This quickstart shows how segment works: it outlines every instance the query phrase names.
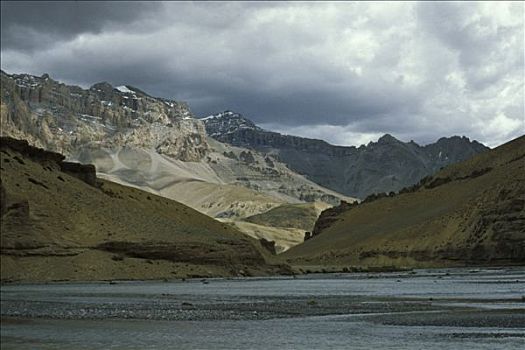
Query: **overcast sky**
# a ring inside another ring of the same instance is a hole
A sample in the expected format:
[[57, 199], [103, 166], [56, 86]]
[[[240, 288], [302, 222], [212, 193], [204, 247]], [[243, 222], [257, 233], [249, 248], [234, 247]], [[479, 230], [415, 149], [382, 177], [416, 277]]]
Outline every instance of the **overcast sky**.
[[201, 117], [227, 109], [242, 113], [263, 127], [285, 133], [324, 139], [332, 143], [344, 145], [360, 145], [388, 133], [405, 141], [412, 140], [425, 144], [444, 136], [465, 135], [493, 147], [525, 133], [524, 106], [524, 3], [454, 2], [425, 3], [275, 2], [271, 3], [215, 2], [171, 2], [163, 3], [117, 2], [1, 2], [1, 68], [9, 73], [50, 74], [54, 79], [87, 87], [99, 81], [107, 81], [115, 85], [133, 85], [153, 95], [187, 101], [195, 115]]

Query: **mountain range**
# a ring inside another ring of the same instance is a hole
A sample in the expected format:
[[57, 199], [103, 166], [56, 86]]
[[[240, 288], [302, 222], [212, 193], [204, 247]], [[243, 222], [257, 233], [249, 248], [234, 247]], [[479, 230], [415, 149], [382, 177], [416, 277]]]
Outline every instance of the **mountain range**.
[[479, 142], [456, 136], [440, 138], [437, 142], [422, 146], [412, 141], [403, 143], [387, 133], [377, 141], [358, 147], [335, 146], [320, 140], [282, 134], [262, 129], [241, 114], [230, 111], [226, 111], [202, 119], [209, 135], [219, 141], [240, 147], [244, 147], [271, 155], [285, 164], [292, 170], [325, 187], [352, 197], [363, 198], [374, 193], [395, 192], [405, 187], [416, 183], [422, 178], [435, 172], [443, 167], [469, 158], [489, 149]]
[[87, 89], [57, 82], [46, 74], [39, 77], [26, 74], [9, 74], [1, 72], [0, 130], [2, 135], [26, 140], [32, 145], [63, 154], [71, 161], [94, 164], [99, 177], [140, 189], [181, 202], [207, 215], [227, 221], [255, 237], [277, 241], [279, 251], [303, 240], [304, 231], [293, 227], [279, 228], [252, 223], [239, 223], [242, 219], [282, 205], [299, 205], [306, 202], [315, 203], [317, 215], [326, 205], [336, 205], [342, 200], [351, 201], [355, 199], [322, 187], [291, 170], [272, 156], [222, 143], [208, 137], [203, 122], [194, 117], [186, 104], [169, 99], [153, 97], [132, 86], [113, 86], [104, 82], [95, 84]]
[[[387, 134], [377, 141], [358, 147], [335, 146], [323, 141], [281, 134], [265, 130], [240, 114], [229, 111], [197, 119], [185, 103], [170, 99], [153, 97], [131, 85], [113, 86], [106, 82], [98, 83], [86, 89], [56, 81], [47, 75], [9, 74], [1, 71], [0, 130], [3, 137], [28, 140], [24, 146], [11, 139], [2, 148], [2, 260], [13, 279], [26, 278], [12, 271], [20, 269], [29, 276], [42, 276], [43, 272], [27, 272], [34, 256], [46, 256], [47, 261], [54, 264], [56, 256], [71, 256], [69, 262], [80, 269], [85, 259], [100, 258], [108, 277], [121, 267], [130, 277], [135, 263], [145, 272], [145, 260], [159, 261], [159, 276], [165, 276], [174, 260], [185, 276], [190, 273], [181, 263], [193, 265], [194, 274], [233, 275], [243, 271], [271, 271], [282, 269], [269, 263], [268, 251], [282, 254], [282, 265], [355, 266], [444, 266], [490, 262], [515, 263], [522, 254], [523, 205], [522, 200], [523, 138], [493, 150], [465, 137], [442, 138], [432, 144], [421, 146], [412, 141], [403, 142]], [[253, 237], [236, 243], [249, 260], [259, 262], [241, 268], [233, 250], [222, 244], [241, 233]], [[157, 220], [160, 214], [167, 228], [173, 228], [175, 236], [169, 238], [163, 228], [147, 225], [148, 220]], [[118, 214], [119, 207], [144, 218], [144, 222]], [[114, 223], [129, 220], [129, 237]], [[204, 254], [199, 262], [185, 260], [184, 254]], [[211, 264], [203, 267], [207, 252], [216, 258]], [[114, 256], [132, 264], [127, 266], [109, 261]], [[110, 227], [108, 232], [91, 225], [90, 221]], [[179, 252], [176, 259], [165, 251], [166, 247]], [[187, 237], [197, 231], [204, 232], [202, 237]], [[96, 167], [79, 165], [71, 162], [92, 164]], [[97, 201], [106, 202], [93, 210]], [[89, 271], [80, 274], [89, 280]], [[45, 198], [52, 198], [48, 209]], [[177, 247], [179, 233], [183, 243]], [[18, 257], [25, 257], [21, 266]]]

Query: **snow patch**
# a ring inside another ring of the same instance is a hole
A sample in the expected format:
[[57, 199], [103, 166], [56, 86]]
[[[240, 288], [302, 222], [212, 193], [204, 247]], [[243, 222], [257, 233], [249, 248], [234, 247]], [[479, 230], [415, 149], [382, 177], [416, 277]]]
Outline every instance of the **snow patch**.
[[117, 90], [123, 93], [129, 93], [133, 94], [135, 93], [134, 91], [129, 89], [127, 86], [124, 85], [116, 87]]
[[103, 118], [99, 117], [86, 114], [80, 114], [80, 116], [84, 118], [95, 119], [101, 120]]

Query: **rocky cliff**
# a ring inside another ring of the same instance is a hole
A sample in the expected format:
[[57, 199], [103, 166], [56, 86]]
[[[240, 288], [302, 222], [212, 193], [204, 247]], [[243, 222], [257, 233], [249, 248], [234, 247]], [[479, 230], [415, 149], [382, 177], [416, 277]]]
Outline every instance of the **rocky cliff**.
[[32, 144], [68, 155], [87, 145], [110, 148], [126, 146], [133, 146], [154, 149], [159, 153], [185, 161], [196, 161], [202, 159], [207, 153], [209, 149], [203, 124], [194, 118], [186, 104], [167, 99], [152, 97], [138, 89], [130, 86], [114, 87], [107, 83], [98, 83], [87, 89], [60, 83], [52, 79], [46, 74], [40, 77], [25, 74], [11, 75], [1, 71], [1, 86], [0, 124], [2, 135], [26, 139]]
[[209, 134], [217, 140], [237, 146], [249, 148], [270, 154], [289, 166], [293, 170], [304, 175], [309, 179], [325, 187], [346, 195], [362, 198], [374, 193], [397, 191], [405, 187], [416, 183], [422, 178], [435, 172], [446, 165], [467, 159], [489, 148], [465, 137], [440, 138], [436, 143], [421, 146], [413, 142], [402, 142], [387, 134], [377, 141], [358, 147], [347, 147], [330, 145], [325, 141], [280, 134], [261, 129], [242, 115], [228, 111], [202, 119]]

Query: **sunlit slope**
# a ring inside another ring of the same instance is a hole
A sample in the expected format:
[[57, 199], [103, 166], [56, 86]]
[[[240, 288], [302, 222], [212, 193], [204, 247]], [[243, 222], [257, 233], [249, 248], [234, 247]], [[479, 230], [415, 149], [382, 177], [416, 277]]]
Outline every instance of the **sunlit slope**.
[[[224, 145], [220, 145], [215, 141], [215, 148], [222, 147], [219, 152], [214, 152], [206, 160], [199, 162], [185, 162], [161, 155], [154, 151], [133, 147], [109, 148], [84, 148], [72, 157], [84, 163], [96, 164], [99, 176], [112, 181], [144, 190], [178, 201], [212, 217], [225, 218], [240, 218], [262, 213], [272, 208], [285, 203], [300, 203], [302, 197], [304, 201], [324, 200], [335, 204], [341, 199], [353, 202], [353, 199], [334, 193], [308, 181], [277, 162], [273, 162], [271, 167], [265, 163], [263, 156], [253, 153], [254, 162], [244, 163], [229, 157], [235, 157], [244, 151]], [[231, 155], [225, 157], [224, 153]]]
[[[271, 268], [266, 263], [258, 243], [228, 225], [219, 222], [180, 203], [132, 188], [101, 180], [91, 185], [62, 171], [59, 155], [29, 147], [23, 152], [2, 138], [1, 149], [2, 209], [1, 232], [1, 269], [2, 280], [67, 280], [163, 278], [181, 276], [211, 276], [269, 272]], [[90, 177], [89, 169], [81, 169], [80, 177]]]
[[322, 210], [326, 209], [329, 206], [324, 203], [315, 203], [284, 204], [269, 210], [263, 213], [254, 215], [243, 220], [251, 223], [273, 227], [288, 227], [299, 228], [305, 231], [312, 231], [316, 220]]
[[207, 162], [184, 162], [166, 157], [153, 151], [127, 147], [114, 149], [85, 149], [76, 157], [83, 162], [96, 164], [99, 177], [125, 185], [135, 187], [168, 198], [176, 200], [212, 217], [228, 217], [247, 216], [267, 210], [283, 202], [283, 200], [237, 185], [228, 184], [221, 180]]
[[421, 186], [413, 191], [359, 205], [341, 214], [336, 222], [318, 235], [283, 254], [288, 260], [298, 265], [311, 265], [401, 267], [494, 264], [524, 264], [525, 258], [525, 136], [515, 140], [471, 159], [445, 168], [423, 182]]
[[281, 253], [304, 241], [305, 233], [312, 231], [315, 222], [321, 211], [329, 207], [326, 203], [318, 202], [312, 203], [282, 204], [263, 213], [250, 216], [241, 220], [224, 220], [236, 227], [242, 232], [252, 237], [259, 239], [263, 238], [269, 241], [275, 242], [275, 249], [277, 253]]
[[[276, 242], [277, 251], [281, 251], [303, 241], [305, 231], [310, 231], [321, 210], [341, 200], [354, 201], [353, 199], [323, 188], [294, 173], [278, 162], [255, 152], [248, 154], [246, 150], [221, 144], [211, 139], [214, 151], [202, 162], [184, 162], [161, 155], [152, 150], [146, 150], [134, 147], [107, 148], [85, 147], [73, 157], [83, 162], [96, 164], [99, 177], [124, 185], [130, 186], [178, 201], [212, 217], [223, 220], [239, 222], [237, 228], [251, 237], [264, 238]], [[253, 220], [251, 225], [241, 221], [248, 217]]]

